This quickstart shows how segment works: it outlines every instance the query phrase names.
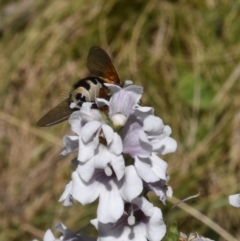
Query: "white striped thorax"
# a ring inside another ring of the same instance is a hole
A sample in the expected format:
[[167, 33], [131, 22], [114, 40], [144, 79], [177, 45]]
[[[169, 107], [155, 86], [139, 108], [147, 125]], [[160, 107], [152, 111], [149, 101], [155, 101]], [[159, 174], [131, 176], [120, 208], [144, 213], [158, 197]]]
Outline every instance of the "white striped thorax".
[[73, 90], [69, 93], [70, 101], [80, 106], [84, 102], [94, 102], [96, 98], [98, 98], [99, 97], [100, 89], [105, 88], [104, 83], [102, 79], [97, 77], [89, 77], [87, 78], [81, 79], [80, 81], [76, 82], [73, 86]]

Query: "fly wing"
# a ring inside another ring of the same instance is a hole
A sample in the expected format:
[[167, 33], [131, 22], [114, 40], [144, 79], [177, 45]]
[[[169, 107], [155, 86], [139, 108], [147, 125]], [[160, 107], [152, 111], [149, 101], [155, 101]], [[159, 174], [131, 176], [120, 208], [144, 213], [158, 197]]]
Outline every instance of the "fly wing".
[[99, 47], [91, 47], [88, 54], [87, 63], [88, 70], [95, 76], [100, 77], [107, 83], [120, 85], [120, 80], [116, 71], [109, 56], [108, 55], [104, 50]]
[[46, 127], [54, 125], [59, 123], [65, 120], [67, 120], [74, 110], [69, 107], [69, 99], [66, 99], [59, 104], [44, 115], [37, 123], [38, 126], [42, 127]]

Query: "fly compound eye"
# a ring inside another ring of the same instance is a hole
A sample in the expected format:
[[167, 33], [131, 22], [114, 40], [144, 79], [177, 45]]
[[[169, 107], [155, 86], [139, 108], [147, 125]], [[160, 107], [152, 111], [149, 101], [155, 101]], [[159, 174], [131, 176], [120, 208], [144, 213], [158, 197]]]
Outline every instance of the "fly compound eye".
[[79, 94], [79, 92], [76, 96], [76, 100], [78, 101], [85, 102], [87, 101], [85, 96], [83, 94]]

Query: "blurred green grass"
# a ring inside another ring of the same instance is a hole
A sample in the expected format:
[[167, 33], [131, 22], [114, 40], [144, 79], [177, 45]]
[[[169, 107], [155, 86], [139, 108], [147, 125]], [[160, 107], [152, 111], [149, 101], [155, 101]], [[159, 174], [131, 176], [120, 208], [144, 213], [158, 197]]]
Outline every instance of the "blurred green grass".
[[[57, 202], [71, 173], [70, 156], [60, 161], [58, 156], [62, 149], [61, 140], [64, 134], [71, 134], [67, 122], [47, 129], [38, 129], [35, 124], [40, 117], [64, 98], [63, 90], [68, 91], [68, 83], [88, 74], [86, 66], [86, 59], [89, 48], [94, 45], [104, 48], [113, 58], [114, 64], [122, 80], [131, 79], [145, 88], [142, 104], [153, 106], [156, 112], [173, 130], [172, 137], [178, 141], [177, 153], [162, 157], [169, 163], [170, 184], [174, 191], [174, 196], [181, 199], [201, 192], [201, 196], [187, 203], [204, 214], [240, 240], [240, 218], [238, 210], [229, 205], [227, 199], [228, 195], [239, 192], [240, 156], [240, 94], [240, 40], [239, 22], [240, 18], [240, 4], [238, 0], [226, 1], [207, 0], [203, 1], [178, 0], [166, 1], [149, 0], [127, 1], [86, 1], [74, 0], [64, 1], [2, 0], [0, 7], [0, 131], [0, 202], [0, 241], [11, 240], [28, 240], [40, 236], [57, 222], [62, 221], [73, 231], [89, 223], [89, 218], [94, 218], [95, 205], [82, 206], [78, 204], [70, 208], [65, 208]], [[215, 240], [224, 240], [206, 225], [177, 207], [171, 211], [169, 202], [163, 209], [165, 220], [170, 223], [177, 220], [180, 231], [187, 233], [196, 231]], [[160, 205], [159, 201], [154, 199], [155, 205]]]

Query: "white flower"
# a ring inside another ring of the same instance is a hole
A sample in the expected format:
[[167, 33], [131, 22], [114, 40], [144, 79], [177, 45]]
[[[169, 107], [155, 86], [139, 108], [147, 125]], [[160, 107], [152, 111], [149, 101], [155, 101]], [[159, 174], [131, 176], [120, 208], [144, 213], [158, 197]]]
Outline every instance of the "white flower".
[[102, 223], [115, 222], [122, 216], [123, 212], [124, 205], [124, 201], [131, 202], [135, 198], [142, 192], [143, 186], [142, 181], [136, 172], [133, 166], [126, 167], [124, 172], [124, 176], [119, 181], [113, 172], [111, 174], [111, 169], [95, 169], [91, 179], [87, 182], [83, 180], [77, 171], [73, 172], [72, 177], [72, 184], [71, 182], [67, 185], [65, 190], [60, 200], [69, 203], [64, 198], [69, 199], [69, 195], [72, 195], [73, 198], [78, 201], [84, 205], [90, 203], [94, 201], [99, 197], [99, 203], [97, 213], [97, 217]]
[[160, 241], [164, 236], [166, 232], [166, 226], [162, 218], [162, 213], [159, 208], [155, 207], [143, 197], [138, 197], [133, 200], [130, 204], [124, 206], [129, 208], [127, 208], [119, 220], [115, 223], [111, 223], [105, 224], [101, 223], [98, 219], [92, 220], [91, 223], [95, 226], [99, 233], [98, 241], [115, 241], [119, 240], [144, 241]]
[[230, 195], [229, 197], [229, 201], [230, 205], [234, 206], [235, 207], [240, 207], [240, 194], [233, 194], [235, 195]]
[[[115, 132], [113, 130], [110, 126], [101, 123], [97, 121], [91, 121], [85, 125], [82, 129], [80, 139], [79, 137], [80, 145], [78, 159], [80, 162], [90, 162], [85, 167], [90, 171], [89, 167], [92, 167], [92, 173], [95, 168], [105, 169], [109, 164], [113, 169], [117, 172], [115, 172], [120, 180], [122, 176], [125, 168], [124, 160], [122, 156], [122, 142], [120, 136]], [[83, 168], [79, 169], [79, 173], [84, 180], [88, 181], [90, 177], [85, 171], [83, 166]], [[118, 168], [115, 168], [116, 164]]]
[[93, 109], [91, 107], [93, 103], [85, 102], [87, 103], [84, 103], [79, 111], [75, 111], [73, 112], [68, 120], [71, 126], [72, 131], [76, 134], [78, 135], [74, 136], [65, 136], [63, 140], [65, 148], [61, 154], [63, 156], [64, 156], [77, 150], [79, 146], [79, 136], [81, 135], [81, 131], [85, 124], [91, 121], [97, 120], [98, 121], [103, 122], [103, 120], [101, 114], [99, 110]]
[[43, 241], [96, 241], [96, 239], [91, 237], [88, 237], [78, 233], [74, 233], [67, 229], [62, 223], [58, 223], [54, 228], [56, 230], [62, 233], [63, 234], [59, 239], [54, 237], [54, 236], [51, 230], [49, 228], [46, 232], [43, 238]]
[[155, 153], [157, 153], [162, 155], [174, 152], [176, 151], [177, 145], [176, 141], [173, 138], [169, 137], [171, 133], [172, 132], [170, 127], [168, 126], [164, 126], [163, 121], [158, 117], [151, 115], [149, 115], [144, 119], [143, 124], [143, 128], [148, 137], [149, 140], [152, 145], [154, 154]]
[[126, 85], [122, 88], [116, 85], [109, 84], [105, 84], [112, 92], [113, 94], [110, 100], [110, 101], [103, 99], [98, 98], [95, 103], [100, 107], [107, 105], [109, 108], [109, 117], [111, 118], [116, 114], [120, 113], [128, 118], [134, 111], [139, 106], [138, 103], [141, 98], [143, 92], [143, 88], [139, 86], [133, 85]]
[[166, 180], [167, 163], [160, 158], [155, 154], [152, 151], [153, 148], [149, 140], [147, 135], [144, 131], [142, 124], [140, 120], [138, 120], [136, 116], [131, 116], [120, 134], [122, 138], [123, 142], [123, 153], [130, 155], [135, 160], [134, 164], [139, 176], [146, 182], [154, 182], [158, 181], [162, 179]]

